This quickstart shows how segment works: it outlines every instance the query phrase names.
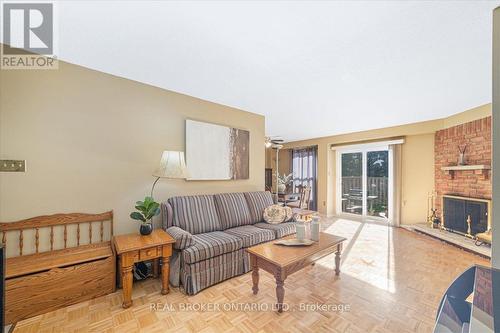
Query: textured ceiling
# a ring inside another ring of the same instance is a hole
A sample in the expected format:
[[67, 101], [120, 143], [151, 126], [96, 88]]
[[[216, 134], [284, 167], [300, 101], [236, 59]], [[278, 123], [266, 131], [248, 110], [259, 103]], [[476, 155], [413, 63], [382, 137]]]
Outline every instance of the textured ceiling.
[[391, 1], [387, 2], [297, 1], [220, 2], [128, 1], [64, 1], [58, 5], [60, 59], [105, 72], [266, 116], [266, 131], [268, 135], [281, 135], [288, 141], [384, 127], [444, 117], [491, 101], [491, 57], [492, 11], [500, 1]]

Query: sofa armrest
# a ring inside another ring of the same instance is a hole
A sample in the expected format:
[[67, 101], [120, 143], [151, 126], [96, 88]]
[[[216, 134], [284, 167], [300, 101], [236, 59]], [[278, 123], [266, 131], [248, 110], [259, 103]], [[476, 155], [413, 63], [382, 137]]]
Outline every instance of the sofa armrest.
[[165, 230], [173, 226], [173, 210], [171, 205], [167, 202], [162, 202], [160, 208], [161, 206], [162, 217], [161, 215], [162, 225]]
[[194, 238], [193, 238], [192, 234], [178, 227], [174, 226], [173, 226], [166, 229], [166, 232], [172, 236], [175, 240], [174, 248], [178, 250], [182, 250], [193, 245], [195, 242]]

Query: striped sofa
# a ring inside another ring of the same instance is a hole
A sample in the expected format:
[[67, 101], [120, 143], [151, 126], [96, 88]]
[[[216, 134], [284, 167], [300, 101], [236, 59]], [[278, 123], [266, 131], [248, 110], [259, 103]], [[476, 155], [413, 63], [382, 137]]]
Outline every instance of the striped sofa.
[[248, 272], [250, 268], [249, 256], [244, 249], [260, 243], [270, 241], [291, 234], [295, 232], [295, 222], [290, 222], [274, 225], [263, 222], [263, 209], [273, 203], [271, 192], [257, 192], [231, 193], [208, 195], [180, 196], [171, 198], [161, 204], [163, 228], [175, 239], [174, 252], [170, 264], [170, 283], [175, 286], [182, 285], [187, 294], [193, 295], [206, 288], [229, 278]]

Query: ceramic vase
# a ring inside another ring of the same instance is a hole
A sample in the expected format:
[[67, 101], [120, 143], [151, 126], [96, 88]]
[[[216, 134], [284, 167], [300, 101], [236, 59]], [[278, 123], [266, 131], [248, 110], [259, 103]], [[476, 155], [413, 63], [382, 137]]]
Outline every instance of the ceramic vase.
[[140, 227], [140, 234], [144, 236], [152, 233], [153, 229], [152, 223], [142, 223]]

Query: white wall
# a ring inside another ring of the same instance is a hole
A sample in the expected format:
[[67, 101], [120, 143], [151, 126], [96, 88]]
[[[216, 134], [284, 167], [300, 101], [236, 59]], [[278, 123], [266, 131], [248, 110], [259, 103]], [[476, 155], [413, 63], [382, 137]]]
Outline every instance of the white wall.
[[137, 232], [139, 225], [128, 217], [136, 202], [149, 193], [154, 178], [151, 173], [158, 165], [163, 150], [185, 150], [185, 120], [189, 118], [250, 130], [250, 178], [245, 180], [204, 181], [160, 180], [155, 189], [155, 199], [162, 201], [174, 195], [263, 190], [265, 157], [264, 148], [264, 117], [232, 108], [69, 64], [60, 62], [58, 70], [22, 70], [0, 71], [0, 159], [27, 159], [27, 173], [0, 173], [0, 222], [8, 222], [46, 214], [77, 212], [94, 213], [114, 210], [115, 234]]

